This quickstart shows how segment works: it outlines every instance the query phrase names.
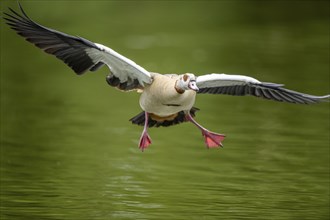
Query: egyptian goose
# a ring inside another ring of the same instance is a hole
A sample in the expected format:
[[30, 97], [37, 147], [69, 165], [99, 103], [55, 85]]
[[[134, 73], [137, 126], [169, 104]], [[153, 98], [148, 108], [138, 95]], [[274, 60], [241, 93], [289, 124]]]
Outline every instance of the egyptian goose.
[[139, 143], [139, 147], [142, 151], [151, 144], [151, 139], [147, 130], [150, 127], [169, 126], [178, 124], [184, 122], [190, 121], [200, 129], [205, 139], [205, 143], [208, 148], [221, 146], [225, 136], [209, 131], [197, 123], [193, 118], [198, 109], [194, 107], [195, 98], [196, 94], [210, 93], [211, 94], [223, 94], [240, 96], [249, 95], [276, 101], [303, 104], [307, 104], [316, 103], [329, 100], [330, 95], [320, 96], [315, 96], [286, 89], [280, 84], [269, 83], [261, 82], [251, 77], [239, 75], [211, 74], [199, 76], [189, 73], [181, 75], [170, 74], [164, 75], [157, 73], [149, 72], [129, 59], [123, 56], [111, 49], [101, 44], [95, 43], [81, 37], [73, 36], [42, 26], [30, 19], [19, 4], [20, 9], [22, 14], [16, 13], [13, 9], [9, 8], [12, 13], [6, 13], [4, 18], [9, 26], [28, 41], [32, 43], [46, 52], [55, 56], [66, 63], [75, 73], [80, 75], [88, 71], [95, 71], [105, 64], [110, 70], [110, 74], [105, 78], [109, 85], [123, 91], [129, 91], [136, 90], [141, 92], [140, 103], [143, 112], [129, 120], [134, 124], [145, 126], [144, 127]]

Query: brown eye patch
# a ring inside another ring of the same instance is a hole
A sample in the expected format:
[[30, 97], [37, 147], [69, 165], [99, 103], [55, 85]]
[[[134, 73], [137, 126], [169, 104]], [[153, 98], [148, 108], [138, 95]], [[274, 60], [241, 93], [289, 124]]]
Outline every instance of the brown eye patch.
[[183, 77], [183, 80], [186, 82], [188, 79], [189, 78], [188, 75], [185, 74]]

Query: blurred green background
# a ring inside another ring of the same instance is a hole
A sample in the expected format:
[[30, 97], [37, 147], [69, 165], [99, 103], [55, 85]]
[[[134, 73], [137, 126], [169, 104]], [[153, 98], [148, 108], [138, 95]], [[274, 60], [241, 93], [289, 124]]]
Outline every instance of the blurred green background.
[[[142, 154], [137, 146], [142, 128], [130, 124], [129, 119], [141, 111], [138, 102], [139, 95], [135, 93], [122, 93], [108, 86], [105, 79], [108, 69], [104, 68], [98, 72], [77, 76], [62, 62], [42, 52], [9, 29], [2, 19], [0, 26], [1, 30], [1, 183], [1, 219], [329, 219], [329, 103], [309, 106], [271, 102], [250, 97], [238, 97], [210, 95], [199, 95], [195, 105], [201, 109], [196, 118], [201, 124], [213, 131], [227, 134], [223, 149], [206, 149], [201, 134], [192, 124], [187, 123], [168, 128], [149, 129], [154, 143]], [[148, 70], [163, 73], [180, 73], [191, 72], [199, 75], [209, 73], [245, 74], [267, 82], [283, 83], [288, 88], [317, 95], [329, 94], [329, 1], [20, 1], [30, 17], [42, 25], [106, 45], [134, 61]], [[1, 11], [9, 12], [8, 7], [18, 10], [17, 1], [1, 1]]]

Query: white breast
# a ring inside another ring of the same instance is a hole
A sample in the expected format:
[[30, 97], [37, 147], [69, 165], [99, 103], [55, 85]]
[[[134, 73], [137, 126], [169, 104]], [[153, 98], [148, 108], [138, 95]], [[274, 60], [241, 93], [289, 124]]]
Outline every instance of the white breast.
[[195, 101], [196, 92], [191, 90], [187, 90], [182, 94], [177, 93], [175, 89], [175, 83], [177, 79], [166, 76], [167, 75], [153, 74], [153, 83], [145, 87], [141, 95], [140, 100], [140, 105], [143, 110], [150, 113], [153, 113], [159, 116], [166, 116], [171, 115], [184, 110], [190, 110], [192, 107]]

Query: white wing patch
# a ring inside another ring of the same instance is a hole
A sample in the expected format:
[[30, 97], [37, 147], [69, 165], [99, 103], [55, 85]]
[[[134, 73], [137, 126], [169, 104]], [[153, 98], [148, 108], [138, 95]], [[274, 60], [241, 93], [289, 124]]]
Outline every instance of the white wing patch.
[[139, 81], [140, 85], [144, 86], [144, 83], [150, 84], [152, 81], [150, 73], [146, 70], [131, 60], [125, 57], [113, 50], [101, 44], [95, 43], [95, 45], [100, 49], [90, 48], [86, 49], [86, 52], [91, 59], [96, 63], [98, 62], [102, 62], [106, 64], [114, 75], [119, 78], [121, 82], [131, 81], [132, 79], [136, 79]]
[[213, 74], [198, 76], [196, 80], [197, 85], [199, 88], [216, 87], [232, 86], [237, 85], [244, 85], [250, 83], [257, 84], [261, 83], [261, 82], [251, 77], [241, 75], [237, 75], [217, 74], [213, 73]]

